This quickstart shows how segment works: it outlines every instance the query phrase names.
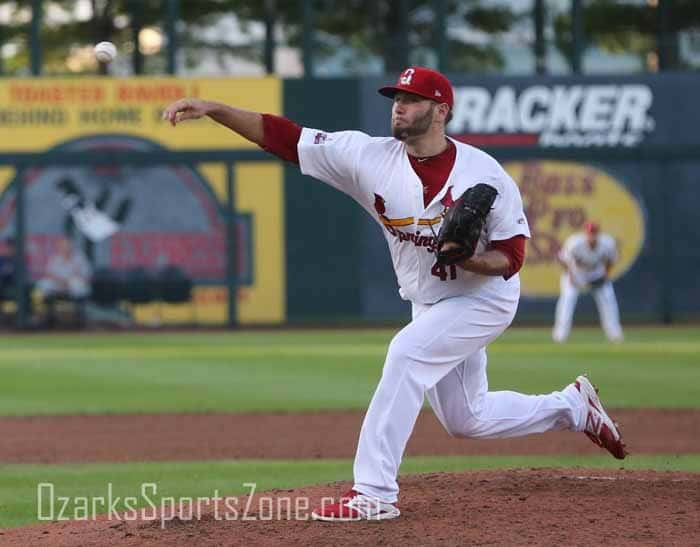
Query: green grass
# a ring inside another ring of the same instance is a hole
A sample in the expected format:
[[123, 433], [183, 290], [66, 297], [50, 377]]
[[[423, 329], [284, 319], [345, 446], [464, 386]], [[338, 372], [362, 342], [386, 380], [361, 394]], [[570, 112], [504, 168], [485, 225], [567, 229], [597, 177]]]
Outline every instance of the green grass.
[[[161, 497], [213, 497], [217, 493], [222, 496], [247, 494], [251, 491], [244, 483], [255, 483], [258, 492], [276, 488], [285, 489], [340, 480], [350, 480], [352, 464], [351, 460], [316, 460], [282, 461], [241, 460], [208, 462], [169, 462], [105, 464], [37, 465], [0, 465], [0, 528], [16, 527], [37, 521], [38, 487], [39, 483], [53, 483], [53, 497], [48, 487], [43, 487], [42, 515], [49, 516], [50, 506], [46, 500], [52, 497], [56, 500], [54, 517], [60, 508], [58, 497], [105, 497], [105, 503], [98, 502], [96, 514], [110, 513], [108, 498], [111, 483], [112, 499], [123, 498], [117, 506], [118, 510], [124, 510], [123, 497], [128, 496], [138, 498], [130, 503], [132, 507], [149, 507], [142, 488], [142, 484], [151, 483], [156, 484], [156, 491], [146, 489], [145, 493], [158, 507]], [[433, 457], [407, 458], [402, 465], [402, 475], [435, 471], [459, 472], [464, 470], [546, 467], [574, 467], [620, 469], [652, 469], [662, 471], [679, 471], [700, 472], [700, 455], [671, 456], [667, 455], [635, 456], [622, 463], [602, 455], [593, 457], [566, 456], [548, 457], [531, 456]], [[73, 500], [68, 506], [64, 516], [73, 516], [82, 502]], [[341, 493], [329, 492], [329, 496]]]
[[[378, 380], [385, 352], [393, 332], [389, 330], [337, 331], [297, 331], [136, 334], [24, 335], [4, 336], [0, 353], [0, 415], [23, 415], [91, 413], [291, 411], [365, 408]], [[586, 370], [601, 387], [607, 405], [617, 407], [698, 408], [700, 399], [700, 327], [629, 329], [626, 343], [616, 346], [605, 343], [599, 329], [576, 329], [568, 345], [551, 344], [548, 329], [511, 329], [489, 348], [489, 376], [491, 389], [513, 389], [531, 393], [552, 391], [572, 381], [576, 374]]]

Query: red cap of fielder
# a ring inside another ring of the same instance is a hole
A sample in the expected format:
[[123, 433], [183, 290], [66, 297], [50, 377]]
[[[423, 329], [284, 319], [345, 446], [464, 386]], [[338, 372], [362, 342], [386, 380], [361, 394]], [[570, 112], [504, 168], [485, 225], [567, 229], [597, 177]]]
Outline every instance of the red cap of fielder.
[[592, 221], [589, 221], [584, 224], [584, 229], [586, 233], [594, 234], [599, 232], [600, 228], [598, 224]]
[[386, 86], [379, 89], [378, 92], [386, 97], [393, 98], [397, 92], [402, 91], [418, 95], [425, 98], [441, 103], [446, 103], [451, 109], [453, 106], [453, 90], [449, 81], [444, 75], [437, 71], [425, 67], [416, 66], [405, 69], [399, 76], [396, 85], [392, 86]]

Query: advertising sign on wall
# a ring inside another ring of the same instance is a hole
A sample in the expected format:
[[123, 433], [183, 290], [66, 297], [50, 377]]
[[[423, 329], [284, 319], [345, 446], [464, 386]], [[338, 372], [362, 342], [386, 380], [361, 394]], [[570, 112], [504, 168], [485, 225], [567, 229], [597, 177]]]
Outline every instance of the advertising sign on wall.
[[654, 129], [655, 123], [649, 112], [653, 99], [652, 89], [644, 83], [608, 84], [548, 84], [540, 82], [519, 88], [506, 84], [491, 89], [480, 86], [456, 86], [454, 116], [448, 128], [450, 133], [474, 145], [495, 146], [503, 145], [518, 146], [585, 147], [595, 146], [612, 147], [619, 146], [632, 147], [641, 144], [648, 133]]
[[[226, 191], [225, 166], [220, 163], [193, 165], [158, 165], [143, 167], [120, 165], [33, 168], [17, 174], [12, 168], [0, 171], [0, 236], [14, 233], [15, 183], [21, 176], [26, 188], [28, 270], [34, 280], [41, 277], [60, 237], [67, 234], [83, 251], [95, 269], [106, 268], [121, 270], [140, 267], [151, 270], [170, 265], [179, 267], [195, 282], [193, 301], [186, 306], [158, 306], [158, 320], [212, 323], [227, 321], [226, 264]], [[81, 152], [191, 150], [251, 148], [252, 144], [206, 118], [172, 128], [161, 119], [164, 106], [181, 97], [199, 97], [226, 102], [235, 87], [237, 105], [264, 112], [281, 112], [281, 85], [277, 79], [102, 79], [70, 80], [12, 80], [0, 83], [0, 150], [5, 153], [55, 151]], [[240, 284], [238, 311], [240, 322], [282, 322], [285, 316], [283, 184], [281, 167], [272, 160], [235, 164], [236, 184], [237, 265]], [[138, 306], [135, 317], [146, 322], [153, 314], [152, 306]]]
[[584, 223], [591, 220], [599, 224], [603, 231], [613, 236], [617, 243], [619, 258], [612, 271], [612, 276], [615, 280], [632, 266], [640, 253], [645, 237], [645, 226], [643, 210], [637, 199], [626, 189], [625, 185], [601, 169], [582, 163], [545, 160], [506, 163], [504, 167], [519, 185], [532, 235], [528, 248], [526, 262], [521, 272], [522, 294], [526, 297], [558, 297], [561, 267], [558, 261], [558, 254], [565, 241], [572, 233], [582, 230]]

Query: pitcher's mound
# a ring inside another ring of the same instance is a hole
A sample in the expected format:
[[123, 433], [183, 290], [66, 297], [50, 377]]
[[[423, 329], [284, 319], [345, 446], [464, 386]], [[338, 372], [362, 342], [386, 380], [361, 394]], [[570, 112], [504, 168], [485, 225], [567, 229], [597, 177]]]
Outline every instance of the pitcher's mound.
[[168, 514], [166, 520], [122, 521], [104, 518], [90, 522], [59, 522], [0, 532], [0, 544], [18, 546], [42, 544], [56, 546], [231, 545], [373, 545], [697, 545], [700, 541], [700, 475], [641, 471], [570, 469], [532, 469], [413, 475], [401, 479], [400, 519], [381, 522], [322, 523], [309, 520], [311, 510], [325, 496], [339, 496], [351, 486], [346, 482], [291, 491], [275, 491], [259, 494], [252, 498], [230, 498], [220, 501], [216, 507], [204, 505], [200, 515], [186, 507], [179, 517]]

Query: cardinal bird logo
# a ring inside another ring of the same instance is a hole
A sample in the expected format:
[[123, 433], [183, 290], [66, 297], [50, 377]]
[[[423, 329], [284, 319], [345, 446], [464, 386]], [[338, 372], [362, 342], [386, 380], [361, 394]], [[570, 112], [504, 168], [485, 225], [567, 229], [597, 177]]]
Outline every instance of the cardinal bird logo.
[[381, 196], [375, 193], [374, 195], [375, 197], [374, 207], [380, 217], [384, 216], [386, 212], [386, 204], [385, 199]]
[[395, 227], [403, 227], [412, 225], [414, 221], [414, 217], [396, 218], [388, 218], [386, 215], [386, 202], [384, 198], [378, 194], [375, 193], [374, 207], [379, 217], [381, 223], [388, 228]]
[[440, 203], [447, 209], [449, 209], [454, 204], [454, 200], [451, 194], [452, 190], [452, 186], [449, 186], [444, 196], [441, 198]]

